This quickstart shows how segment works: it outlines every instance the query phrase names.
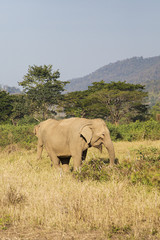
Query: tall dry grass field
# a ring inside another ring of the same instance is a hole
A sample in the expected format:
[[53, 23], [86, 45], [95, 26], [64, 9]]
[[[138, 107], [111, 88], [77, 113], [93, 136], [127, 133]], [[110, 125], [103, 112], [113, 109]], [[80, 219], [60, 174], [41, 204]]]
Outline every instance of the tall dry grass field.
[[[116, 179], [106, 182], [85, 181], [83, 182], [74, 179], [71, 173], [67, 175], [55, 172], [50, 166], [50, 160], [44, 151], [42, 160], [37, 161], [35, 150], [29, 151], [18, 149], [13, 149], [14, 151], [7, 149], [0, 152], [0, 239], [23, 239], [27, 240], [36, 239], [134, 239], [160, 239], [160, 192], [155, 188], [150, 188], [144, 185], [131, 185], [126, 178], [120, 180]], [[141, 145], [152, 146], [160, 148], [160, 141], [152, 142], [137, 142], [133, 143], [123, 142], [115, 143], [116, 155], [120, 161], [133, 159], [136, 157], [133, 150]], [[99, 156], [99, 152], [90, 148], [87, 159], [94, 157]]]

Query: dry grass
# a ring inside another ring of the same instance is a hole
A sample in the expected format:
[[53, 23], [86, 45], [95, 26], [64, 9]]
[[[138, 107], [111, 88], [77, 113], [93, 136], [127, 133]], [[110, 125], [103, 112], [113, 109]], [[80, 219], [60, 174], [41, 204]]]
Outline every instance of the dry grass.
[[[0, 239], [23, 239], [27, 240], [32, 239], [119, 239], [160, 239], [160, 192], [155, 189], [148, 189], [147, 186], [132, 186], [128, 184], [127, 180], [117, 182], [113, 180], [106, 183], [100, 183], [89, 181], [79, 182], [73, 178], [71, 174], [67, 175], [55, 172], [50, 166], [50, 161], [45, 152], [43, 154], [43, 159], [38, 162], [36, 159], [36, 155], [35, 151], [30, 151], [19, 150], [8, 153], [3, 151], [0, 156]], [[134, 159], [134, 149], [142, 145], [160, 148], [160, 141], [148, 142], [134, 142], [136, 143], [123, 142], [115, 143], [116, 154], [120, 161], [124, 159]], [[88, 159], [93, 156], [99, 156], [99, 152], [93, 149], [88, 152]]]

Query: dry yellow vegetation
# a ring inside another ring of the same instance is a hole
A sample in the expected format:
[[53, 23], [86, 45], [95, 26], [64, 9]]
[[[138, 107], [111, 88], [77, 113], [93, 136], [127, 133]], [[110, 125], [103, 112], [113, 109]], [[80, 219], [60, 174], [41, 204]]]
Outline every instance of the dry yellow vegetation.
[[[116, 180], [105, 182], [86, 181], [81, 182], [73, 178], [72, 174], [57, 173], [51, 168], [49, 159], [44, 150], [42, 160], [36, 161], [36, 150], [29, 151], [20, 149], [12, 148], [13, 150], [7, 150], [0, 152], [0, 239], [9, 240], [18, 240], [22, 239], [26, 240], [61, 239], [110, 239], [152, 239], [156, 240], [160, 239], [160, 192], [155, 188], [149, 188], [144, 185], [130, 185], [126, 179], [120, 181]], [[120, 161], [128, 159], [134, 160], [135, 156], [133, 150], [141, 146], [152, 146], [160, 148], [160, 141], [147, 141], [145, 142], [120, 142], [114, 143], [116, 154]], [[87, 159], [100, 154], [97, 150], [90, 149], [88, 154]]]

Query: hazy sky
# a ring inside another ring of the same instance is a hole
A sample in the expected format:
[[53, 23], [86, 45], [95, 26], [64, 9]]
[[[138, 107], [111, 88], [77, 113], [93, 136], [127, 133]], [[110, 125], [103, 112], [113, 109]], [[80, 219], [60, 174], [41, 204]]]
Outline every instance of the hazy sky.
[[59, 69], [63, 81], [78, 77], [84, 76], [107, 64], [135, 56], [151, 57], [160, 55], [160, 0], [0, 0], [0, 84], [6, 84], [10, 86], [18, 86], [17, 82], [23, 80], [23, 77], [27, 72], [29, 65], [45, 65], [52, 64], [54, 70]]

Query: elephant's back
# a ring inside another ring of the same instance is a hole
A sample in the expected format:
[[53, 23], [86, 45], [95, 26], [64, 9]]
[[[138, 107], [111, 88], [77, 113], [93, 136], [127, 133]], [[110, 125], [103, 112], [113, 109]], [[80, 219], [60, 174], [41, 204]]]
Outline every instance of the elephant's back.
[[80, 131], [82, 127], [83, 126], [88, 123], [88, 119], [83, 118], [79, 118], [73, 117], [74, 118], [64, 119], [57, 122], [59, 123], [53, 124], [49, 124], [49, 126], [45, 129], [47, 129], [47, 133], [50, 135], [58, 136], [60, 135], [65, 137], [66, 138], [70, 136], [72, 136], [80, 132]]

